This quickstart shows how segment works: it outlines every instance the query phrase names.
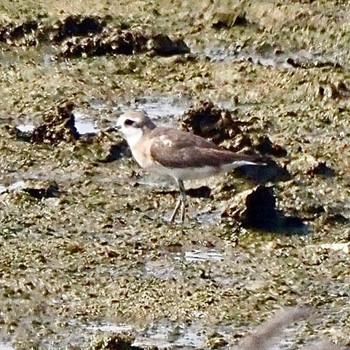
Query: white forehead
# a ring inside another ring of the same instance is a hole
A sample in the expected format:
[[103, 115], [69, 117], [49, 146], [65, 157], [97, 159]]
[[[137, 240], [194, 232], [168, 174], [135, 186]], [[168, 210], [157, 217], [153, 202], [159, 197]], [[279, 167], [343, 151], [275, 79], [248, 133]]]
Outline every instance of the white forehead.
[[141, 129], [139, 127], [132, 125], [125, 125], [125, 121], [128, 120], [132, 120], [136, 122], [136, 123], [140, 121], [143, 117], [142, 113], [141, 115], [137, 112], [129, 112], [125, 113], [119, 117], [117, 123], [117, 127], [119, 127], [125, 138], [131, 148], [141, 139], [143, 133]]
[[125, 125], [125, 122], [127, 119], [137, 121], [141, 118], [137, 115], [136, 115], [129, 113], [124, 113], [118, 118], [117, 122], [117, 126], [122, 127]]

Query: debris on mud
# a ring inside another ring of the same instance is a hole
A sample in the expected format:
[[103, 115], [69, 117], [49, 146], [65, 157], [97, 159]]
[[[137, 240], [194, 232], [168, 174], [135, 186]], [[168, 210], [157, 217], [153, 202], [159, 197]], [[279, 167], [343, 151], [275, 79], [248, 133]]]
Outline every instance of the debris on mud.
[[123, 31], [118, 29], [110, 29], [105, 31], [104, 31], [97, 36], [77, 37], [70, 38], [62, 42], [59, 56], [69, 58], [99, 56], [110, 54], [119, 54], [130, 55], [136, 52], [144, 51], [147, 43], [147, 37], [140, 32]]
[[39, 41], [44, 38], [44, 31], [39, 21], [35, 20], [28, 20], [21, 23], [9, 23], [0, 27], [0, 42], [6, 43], [12, 46], [22, 46], [20, 45], [29, 46], [34, 46], [38, 45]]
[[147, 43], [147, 47], [151, 55], [169, 56], [189, 53], [190, 51], [189, 47], [185, 43], [182, 38], [176, 38], [172, 40], [166, 35], [162, 34], [158, 34], [149, 38]]
[[0, 28], [0, 42], [4, 42], [12, 46], [37, 46], [37, 45], [49, 42], [57, 44], [66, 38], [74, 36], [87, 36], [85, 35], [100, 33], [106, 24], [106, 20], [102, 18], [95, 16], [72, 15], [60, 20], [59, 20], [52, 24], [47, 23], [40, 18], [26, 20], [21, 23], [14, 23], [14, 22], [3, 24]]
[[287, 156], [287, 152], [285, 148], [279, 145], [273, 144], [269, 138], [268, 136], [264, 135], [263, 136], [259, 136], [255, 142], [253, 142], [253, 145], [256, 150], [263, 155], [271, 155], [277, 157], [285, 157]]
[[42, 143], [56, 144], [62, 141], [71, 142], [71, 141], [79, 139], [80, 135], [75, 127], [75, 120], [72, 112], [75, 105], [71, 102], [58, 105], [56, 111], [53, 112], [49, 111], [44, 118], [44, 123], [34, 129], [33, 134], [32, 132], [31, 142], [36, 143]]
[[307, 233], [307, 227], [299, 217], [284, 215], [281, 211], [276, 208], [276, 200], [273, 193], [273, 188], [260, 185], [252, 190], [248, 190], [236, 195], [233, 199], [233, 202], [228, 209], [227, 208], [221, 216], [226, 219], [231, 218], [235, 221], [242, 223], [243, 226], [247, 228], [253, 228], [265, 231], [288, 234], [303, 234]]

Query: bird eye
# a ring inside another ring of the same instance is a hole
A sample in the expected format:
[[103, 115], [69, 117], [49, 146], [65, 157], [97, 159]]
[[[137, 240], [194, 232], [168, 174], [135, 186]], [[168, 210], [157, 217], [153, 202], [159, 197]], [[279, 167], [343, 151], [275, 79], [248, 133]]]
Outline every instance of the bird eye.
[[126, 126], [130, 126], [134, 124], [135, 122], [134, 121], [130, 119], [126, 119], [124, 123]]

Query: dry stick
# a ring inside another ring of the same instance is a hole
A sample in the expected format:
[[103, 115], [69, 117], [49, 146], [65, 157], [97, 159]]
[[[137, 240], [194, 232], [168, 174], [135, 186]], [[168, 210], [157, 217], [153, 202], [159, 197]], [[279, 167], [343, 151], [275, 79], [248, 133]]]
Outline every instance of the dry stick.
[[278, 312], [270, 319], [266, 321], [254, 332], [243, 339], [238, 349], [243, 350], [263, 350], [268, 349], [274, 339], [281, 334], [282, 330], [287, 326], [299, 320], [305, 319], [309, 317], [312, 313], [312, 308], [304, 306], [298, 306], [291, 308], [282, 310]]

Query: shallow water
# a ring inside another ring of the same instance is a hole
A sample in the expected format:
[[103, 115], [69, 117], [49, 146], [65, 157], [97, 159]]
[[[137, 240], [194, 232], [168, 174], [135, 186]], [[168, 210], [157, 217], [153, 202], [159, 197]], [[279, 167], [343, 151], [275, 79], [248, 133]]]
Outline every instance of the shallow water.
[[195, 263], [195, 262], [212, 261], [222, 261], [224, 257], [223, 254], [220, 253], [214, 249], [209, 249], [205, 251], [197, 249], [191, 251], [187, 251], [183, 253], [177, 253], [174, 257], [175, 260], [183, 260], [183, 261]]
[[298, 51], [284, 52], [269, 48], [262, 50], [251, 48], [236, 49], [214, 48], [205, 50], [207, 57], [214, 61], [248, 61], [254, 64], [257, 64], [268, 67], [279, 67], [285, 69], [292, 69], [296, 67], [305, 68], [320, 67], [325, 66], [336, 67], [346, 63], [335, 55], [324, 55], [305, 50]]
[[0, 340], [0, 350], [15, 350], [15, 349], [12, 345], [11, 343], [7, 342], [1, 342]]
[[[79, 134], [82, 135], [93, 133], [98, 133], [99, 129], [89, 115], [78, 111], [74, 111], [75, 121], [75, 126]], [[36, 127], [37, 126], [32, 123], [23, 123], [25, 124], [20, 124], [16, 126], [20, 131], [25, 132], [32, 132]]]

